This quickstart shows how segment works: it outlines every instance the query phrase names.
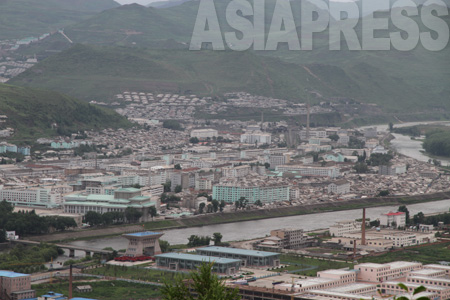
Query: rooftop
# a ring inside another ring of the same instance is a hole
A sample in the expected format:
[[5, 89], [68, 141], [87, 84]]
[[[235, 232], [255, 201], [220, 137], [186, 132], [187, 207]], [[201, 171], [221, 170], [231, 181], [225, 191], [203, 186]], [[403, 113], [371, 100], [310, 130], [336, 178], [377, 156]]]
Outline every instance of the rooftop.
[[163, 254], [157, 255], [154, 257], [159, 258], [164, 258], [181, 259], [193, 261], [204, 262], [213, 262], [221, 264], [235, 263], [239, 263], [242, 261], [238, 259], [221, 258], [208, 256], [179, 253], [165, 253]]
[[240, 255], [253, 256], [262, 257], [275, 256], [279, 256], [280, 254], [279, 253], [262, 251], [249, 250], [243, 249], [224, 247], [213, 246], [209, 246], [209, 247], [198, 248], [197, 250], [214, 252], [220, 253], [233, 254]]
[[149, 236], [162, 234], [163, 233], [148, 231], [144, 231], [146, 232], [139, 232], [135, 233], [125, 234], [123, 235], [130, 236], [134, 236], [138, 237]]
[[14, 278], [18, 277], [29, 276], [29, 274], [26, 274], [18, 273], [10, 271], [0, 270], [0, 277]]

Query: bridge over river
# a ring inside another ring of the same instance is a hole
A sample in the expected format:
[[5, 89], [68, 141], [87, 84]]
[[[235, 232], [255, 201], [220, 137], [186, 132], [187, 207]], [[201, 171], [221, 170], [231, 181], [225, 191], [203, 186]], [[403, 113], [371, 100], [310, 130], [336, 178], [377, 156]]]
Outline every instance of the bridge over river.
[[[113, 253], [113, 251], [109, 250], [102, 250], [97, 248], [93, 248], [85, 246], [79, 246], [63, 244], [53, 244], [56, 246], [60, 248], [69, 250], [69, 257], [75, 257], [75, 251], [84, 251], [86, 255], [87, 256], [91, 256], [91, 254], [100, 254], [102, 257]], [[11, 240], [11, 243], [15, 244], [34, 245], [40, 245], [40, 242], [36, 241], [24, 240]]]

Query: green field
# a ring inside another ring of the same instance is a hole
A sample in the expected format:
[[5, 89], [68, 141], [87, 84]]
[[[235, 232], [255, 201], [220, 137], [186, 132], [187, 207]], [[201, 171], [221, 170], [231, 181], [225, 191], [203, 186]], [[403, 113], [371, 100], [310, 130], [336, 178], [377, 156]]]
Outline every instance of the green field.
[[[95, 282], [89, 281], [87, 282], [74, 282], [73, 285], [74, 289], [73, 293], [73, 297], [80, 297], [105, 300], [125, 300], [123, 299], [131, 300], [152, 299], [160, 297], [159, 287], [148, 285], [131, 283], [122, 281], [99, 281]], [[68, 281], [59, 281], [52, 284], [45, 284], [33, 285], [32, 288], [35, 289], [38, 296], [46, 294], [50, 291], [57, 293], [61, 293], [68, 297]], [[83, 285], [89, 285], [93, 288], [93, 292], [81, 293], [75, 291], [75, 286], [81, 286]]]
[[281, 263], [289, 266], [282, 268], [274, 269], [273, 272], [281, 272], [288, 271], [298, 275], [312, 276], [316, 276], [317, 272], [329, 269], [352, 268], [354, 264], [339, 261], [331, 260], [322, 260], [310, 258], [289, 254], [282, 254], [281, 257]]
[[183, 273], [170, 272], [150, 269], [145, 269], [139, 266], [133, 267], [107, 265], [105, 266], [93, 269], [85, 270], [84, 273], [99, 275], [137, 280], [153, 282], [162, 283], [166, 280], [171, 280], [177, 277], [177, 276], [188, 277], [188, 275]]
[[400, 260], [407, 261], [417, 261], [426, 264], [430, 264], [437, 263], [440, 261], [450, 261], [450, 242], [446, 242], [444, 243], [436, 244], [419, 247], [412, 247], [406, 248], [402, 251], [395, 252], [391, 252], [384, 254], [380, 256], [376, 256], [366, 257], [358, 261], [363, 262], [384, 263]]

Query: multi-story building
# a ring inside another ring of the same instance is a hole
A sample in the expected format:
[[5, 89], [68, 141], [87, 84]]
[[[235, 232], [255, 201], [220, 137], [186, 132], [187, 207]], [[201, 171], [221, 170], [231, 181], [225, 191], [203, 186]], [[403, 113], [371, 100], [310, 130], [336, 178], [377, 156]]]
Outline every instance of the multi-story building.
[[212, 181], [208, 179], [204, 178], [200, 178], [195, 181], [195, 190], [211, 190], [212, 188]]
[[388, 212], [390, 213], [382, 214], [380, 217], [380, 225], [383, 226], [389, 227], [395, 225], [394, 227], [404, 227], [406, 224], [406, 216], [405, 212]]
[[52, 193], [50, 188], [35, 188], [13, 189], [4, 189], [3, 186], [0, 186], [0, 201], [4, 200], [15, 205], [27, 206], [36, 207], [53, 207], [57, 205], [61, 202], [61, 194], [56, 193]]
[[232, 177], [236, 178], [243, 177], [247, 176], [250, 172], [251, 168], [249, 165], [244, 165], [240, 166], [235, 166], [237, 167], [231, 166], [222, 168], [222, 175], [225, 177]]
[[251, 177], [243, 177], [238, 179], [234, 178], [226, 178], [229, 180], [223, 180], [219, 183], [213, 186], [213, 199], [220, 201], [223, 200], [228, 203], [233, 203], [237, 201], [243, 196], [249, 203], [254, 203], [259, 200], [263, 203], [269, 203], [283, 201], [289, 201], [289, 196], [290, 184], [282, 180], [268, 180], [254, 176]]
[[375, 282], [379, 282], [386, 281], [398, 278], [405, 277], [409, 272], [422, 269], [422, 263], [413, 262], [397, 261], [395, 262], [387, 263], [383, 264], [373, 263], [366, 263], [355, 265], [354, 269], [358, 271], [357, 279], [361, 281]]
[[422, 232], [420, 234], [413, 232], [405, 231], [407, 232], [397, 232], [389, 234], [384, 235], [384, 239], [388, 240], [392, 240], [394, 247], [406, 247], [423, 244], [437, 241], [436, 240], [435, 233], [433, 232], [426, 233]]
[[350, 192], [350, 182], [349, 182], [346, 180], [337, 180], [339, 181], [332, 182], [332, 183], [328, 185], [328, 193], [331, 193], [339, 195], [344, 194], [346, 194]]
[[381, 175], [396, 175], [406, 173], [406, 165], [402, 164], [399, 164], [395, 165], [380, 165], [378, 174]]
[[10, 271], [0, 271], [0, 299], [9, 299], [14, 300], [27, 299], [34, 298], [36, 294], [34, 290], [31, 289], [31, 276], [28, 274], [23, 274]]
[[271, 144], [271, 135], [267, 133], [257, 132], [248, 132], [250, 133], [245, 133], [240, 136], [240, 141], [241, 143], [252, 144], [259, 144], [257, 145], [264, 144]]
[[146, 221], [150, 219], [149, 208], [152, 206], [157, 206], [157, 202], [152, 202], [148, 196], [141, 196], [141, 189], [129, 188], [123, 188], [114, 190], [114, 195], [104, 195], [76, 193], [64, 196], [64, 213], [79, 214], [85, 215], [89, 211], [94, 211], [102, 214], [108, 212], [124, 212], [128, 207], [132, 207], [142, 212], [142, 221]]
[[328, 177], [335, 178], [340, 176], [340, 172], [339, 168], [335, 167], [317, 167], [313, 166], [293, 165], [281, 165], [276, 167], [277, 172], [278, 171], [297, 171], [300, 175], [305, 176], [309, 176]]
[[353, 221], [342, 221], [338, 222], [334, 225], [329, 228], [330, 235], [337, 237], [340, 237], [346, 235], [346, 234], [361, 231], [361, 227], [362, 223], [361, 222]]
[[275, 236], [281, 239], [281, 244], [282, 248], [289, 249], [296, 249], [301, 247], [305, 245], [307, 238], [304, 234], [303, 229], [294, 229], [290, 228], [288, 229], [282, 229], [272, 230], [271, 232], [271, 236]]
[[191, 131], [190, 135], [191, 137], [195, 137], [199, 139], [204, 139], [209, 138], [218, 137], [218, 131], [214, 129], [195, 129]]

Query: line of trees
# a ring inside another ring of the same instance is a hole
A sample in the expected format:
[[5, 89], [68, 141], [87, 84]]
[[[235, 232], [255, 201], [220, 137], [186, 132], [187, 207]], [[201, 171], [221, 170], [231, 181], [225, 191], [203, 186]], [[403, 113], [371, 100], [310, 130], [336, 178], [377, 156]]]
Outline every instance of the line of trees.
[[42, 217], [37, 215], [34, 210], [26, 212], [24, 211], [13, 212], [14, 208], [11, 204], [3, 200], [0, 204], [0, 227], [8, 231], [15, 231], [19, 235], [41, 234], [51, 232], [52, 230], [61, 231], [76, 227], [78, 227], [74, 219], [69, 217], [53, 216], [46, 216]]
[[439, 156], [450, 156], [450, 131], [438, 130], [440, 131], [434, 131], [426, 134], [425, 140], [423, 143], [423, 147], [428, 153]]
[[[142, 212], [132, 207], [127, 207], [124, 212], [107, 212], [102, 214], [94, 211], [88, 211], [84, 216], [83, 221], [91, 226], [106, 225], [121, 224], [126, 222], [131, 223], [137, 223], [142, 216]], [[152, 218], [157, 216], [157, 209], [153, 206], [149, 208], [149, 213]]]

